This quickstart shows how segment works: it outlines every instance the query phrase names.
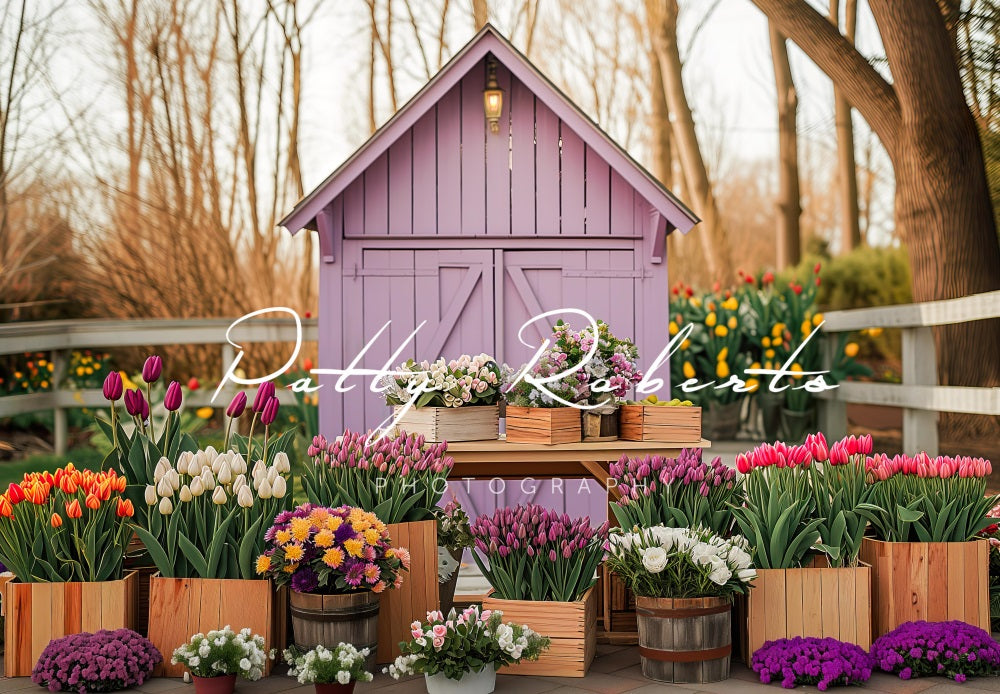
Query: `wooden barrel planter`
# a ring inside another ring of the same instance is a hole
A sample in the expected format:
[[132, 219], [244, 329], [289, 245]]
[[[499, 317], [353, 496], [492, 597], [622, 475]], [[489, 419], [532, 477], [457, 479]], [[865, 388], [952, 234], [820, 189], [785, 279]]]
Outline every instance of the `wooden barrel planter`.
[[376, 660], [376, 649], [378, 633], [379, 597], [370, 591], [338, 595], [325, 595], [290, 591], [290, 609], [295, 645], [304, 651], [312, 649], [319, 645], [332, 649], [342, 642], [353, 644], [358, 650], [369, 648], [371, 652], [366, 662], [366, 668], [373, 671]]
[[728, 600], [714, 597], [682, 599], [636, 597], [636, 608], [639, 636], [639, 651], [643, 676], [648, 678], [669, 683], [704, 683], [724, 680], [729, 677], [732, 645], [731, 622], [731, 604]]

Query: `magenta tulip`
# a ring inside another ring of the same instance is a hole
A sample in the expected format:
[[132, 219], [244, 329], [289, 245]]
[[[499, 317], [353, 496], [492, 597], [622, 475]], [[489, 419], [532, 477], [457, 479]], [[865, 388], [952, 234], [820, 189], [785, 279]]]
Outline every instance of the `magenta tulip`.
[[259, 385], [252, 405], [252, 410], [257, 413], [262, 413], [269, 399], [273, 397], [275, 393], [275, 387], [273, 382], [267, 381]]
[[241, 391], [234, 396], [226, 410], [227, 416], [231, 418], [239, 418], [243, 413], [247, 404], [247, 396], [245, 392]]
[[262, 410], [260, 419], [264, 426], [270, 426], [275, 421], [279, 405], [278, 397], [272, 396], [266, 402]]
[[169, 411], [173, 412], [180, 408], [182, 401], [182, 391], [179, 382], [175, 381], [171, 381], [167, 387], [163, 402], [164, 408]]
[[103, 386], [103, 394], [105, 399], [114, 402], [121, 398], [123, 394], [123, 382], [120, 373], [116, 371], [112, 371], [106, 376]]
[[142, 371], [142, 379], [148, 384], [152, 384], [158, 380], [162, 371], [162, 359], [157, 355], [152, 355], [146, 359]]

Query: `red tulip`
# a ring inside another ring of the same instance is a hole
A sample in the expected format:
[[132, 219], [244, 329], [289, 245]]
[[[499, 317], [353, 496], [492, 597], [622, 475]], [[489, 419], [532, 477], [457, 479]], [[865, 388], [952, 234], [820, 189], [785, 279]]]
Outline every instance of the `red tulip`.
[[25, 499], [25, 494], [21, 486], [12, 482], [8, 487], [7, 493], [7, 497], [10, 502], [15, 505], [19, 503]]
[[190, 391], [194, 391], [200, 388], [200, 384], [196, 376], [189, 379], [187, 387]]

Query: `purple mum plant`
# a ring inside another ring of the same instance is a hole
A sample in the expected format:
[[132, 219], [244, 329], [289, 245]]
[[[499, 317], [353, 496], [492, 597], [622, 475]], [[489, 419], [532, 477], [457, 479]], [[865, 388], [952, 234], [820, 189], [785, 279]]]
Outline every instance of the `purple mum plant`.
[[113, 631], [103, 630], [93, 633], [79, 633], [52, 640], [44, 649], [32, 672], [32, 681], [53, 691], [98, 692], [116, 691], [141, 685], [151, 677], [154, 667], [162, 661], [162, 655], [150, 641], [128, 628]]
[[831, 638], [797, 637], [789, 639], [785, 638], [767, 642], [752, 655], [751, 666], [753, 671], [758, 674], [762, 683], [768, 684], [779, 678], [782, 688], [793, 688], [800, 684], [816, 685], [820, 691], [826, 691], [830, 686], [859, 684], [867, 681], [872, 674], [873, 664], [871, 656], [858, 646]]
[[872, 647], [872, 655], [877, 665], [885, 672], [898, 673], [902, 680], [927, 675], [941, 675], [962, 683], [970, 676], [995, 675], [1000, 671], [1000, 646], [986, 631], [963, 622], [962, 621], [933, 622], [919, 621], [905, 623], [876, 640]]

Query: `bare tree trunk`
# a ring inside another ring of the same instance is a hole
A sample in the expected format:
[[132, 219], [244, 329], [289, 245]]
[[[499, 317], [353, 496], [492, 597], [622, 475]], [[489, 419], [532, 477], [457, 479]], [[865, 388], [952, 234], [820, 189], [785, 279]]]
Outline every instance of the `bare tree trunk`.
[[5, 92], [0, 103], [0, 268], [6, 258], [9, 250], [8, 217], [9, 210], [8, 185], [10, 177], [8, 157], [8, 131], [14, 128], [12, 112], [15, 108], [14, 102], [19, 98], [15, 95], [16, 89], [20, 89], [17, 83], [18, 65], [25, 28], [27, 1], [22, 0], [11, 58], [10, 70], [5, 87]]
[[[851, 105], [840, 89], [834, 86], [835, 119], [837, 138], [838, 162], [838, 183], [840, 190], [840, 253], [846, 253], [862, 244], [859, 209], [857, 173], [854, 136]], [[854, 43], [857, 18], [857, 0], [845, 0], [845, 17], [844, 36], [849, 42]], [[839, 28], [839, 12], [840, 0], [830, 0], [830, 21]]]
[[476, 31], [478, 31], [489, 22], [488, 0], [472, 0], [474, 22]]
[[797, 96], [790, 67], [785, 37], [776, 30], [773, 23], [769, 23], [769, 35], [776, 89], [779, 161], [778, 166], [778, 199], [776, 266], [781, 269], [798, 264], [801, 258], [801, 197], [799, 181], [797, 127]]
[[728, 281], [733, 275], [731, 252], [698, 138], [691, 109], [686, 97], [682, 77], [682, 66], [677, 39], [677, 26], [678, 6], [676, 0], [646, 0], [646, 8], [650, 23], [654, 47], [663, 80], [663, 90], [673, 122], [673, 143], [676, 147], [686, 183], [686, 189], [698, 214], [702, 219], [701, 228], [697, 231], [703, 250], [708, 271], [715, 280]]

